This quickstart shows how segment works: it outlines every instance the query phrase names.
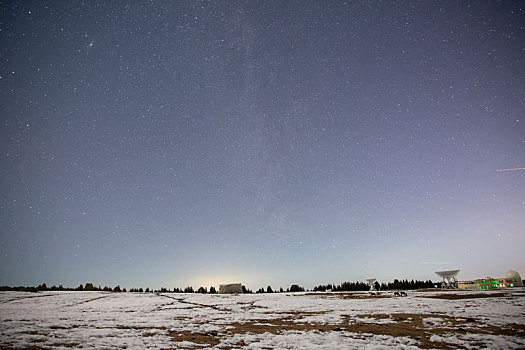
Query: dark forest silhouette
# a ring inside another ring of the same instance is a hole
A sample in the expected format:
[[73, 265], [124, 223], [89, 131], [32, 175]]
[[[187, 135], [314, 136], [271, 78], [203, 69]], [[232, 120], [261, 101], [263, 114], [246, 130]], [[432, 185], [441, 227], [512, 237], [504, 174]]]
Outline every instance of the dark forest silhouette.
[[[89, 282], [84, 285], [81, 284], [77, 287], [65, 287], [61, 285], [49, 287], [44, 283], [35, 287], [17, 286], [18, 287], [0, 286], [0, 291], [42, 292], [43, 291], [93, 291], [116, 292], [147, 293], [189, 293], [218, 294], [217, 290], [213, 285], [209, 288], [200, 286], [196, 291], [190, 286], [183, 288], [177, 288], [171, 289], [164, 287], [158, 289], [148, 288], [130, 288], [129, 290], [122, 288], [118, 285], [112, 288], [107, 286], [96, 286]], [[413, 280], [400, 280], [396, 279], [392, 282], [384, 283], [375, 282], [374, 287], [375, 290], [409, 290], [429, 288], [440, 288], [441, 282], [434, 283], [430, 280], [425, 281]], [[343, 282], [340, 284], [328, 284], [315, 286], [311, 291], [320, 292], [330, 291], [335, 292], [358, 291], [368, 291], [372, 288], [366, 283], [362, 282]], [[260, 288], [255, 293], [272, 293], [295, 292], [304, 292], [305, 288], [293, 283], [290, 287], [285, 290], [282, 287], [278, 289], [274, 289], [270, 286]], [[254, 293], [242, 285], [243, 293]]]

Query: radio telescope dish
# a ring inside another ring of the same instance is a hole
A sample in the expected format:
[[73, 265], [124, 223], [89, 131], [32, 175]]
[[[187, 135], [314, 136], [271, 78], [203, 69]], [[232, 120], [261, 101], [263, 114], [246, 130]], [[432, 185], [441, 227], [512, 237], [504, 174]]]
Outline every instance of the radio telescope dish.
[[366, 279], [366, 281], [367, 281], [371, 291], [375, 290], [374, 284], [376, 280], [376, 278], [369, 278], [371, 279]]
[[435, 272], [437, 275], [443, 278], [449, 278], [449, 279], [454, 277], [460, 272], [459, 268], [458, 270], [453, 270], [439, 271]]
[[455, 270], [451, 270], [439, 271], [434, 272], [443, 279], [442, 286], [442, 288], [451, 289], [453, 289], [457, 288], [457, 279], [455, 278], [460, 271], [459, 269]]

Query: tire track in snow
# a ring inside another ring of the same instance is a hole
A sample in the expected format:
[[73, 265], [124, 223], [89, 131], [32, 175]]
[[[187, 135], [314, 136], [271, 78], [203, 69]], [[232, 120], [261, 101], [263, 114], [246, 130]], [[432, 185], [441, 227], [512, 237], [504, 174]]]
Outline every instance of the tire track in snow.
[[107, 298], [112, 297], [116, 297], [109, 294], [106, 295], [98, 296], [90, 299], [84, 300], [79, 301], [79, 302], [62, 306], [61, 308], [65, 308], [77, 306], [88, 303], [93, 301]]
[[55, 297], [58, 295], [47, 294], [45, 295], [40, 295], [28, 296], [24, 296], [7, 300], [0, 301], [0, 305], [1, 304], [12, 302], [21, 301], [27, 299], [37, 298], [50, 297]]
[[[186, 304], [203, 308], [210, 308], [217, 311], [224, 312], [232, 312], [232, 309], [226, 308], [221, 308], [215, 305], [209, 305], [196, 303], [187, 301], [183, 298], [177, 298], [161, 294], [157, 294], [160, 296], [175, 300], [183, 304]], [[171, 304], [166, 304], [169, 305]]]

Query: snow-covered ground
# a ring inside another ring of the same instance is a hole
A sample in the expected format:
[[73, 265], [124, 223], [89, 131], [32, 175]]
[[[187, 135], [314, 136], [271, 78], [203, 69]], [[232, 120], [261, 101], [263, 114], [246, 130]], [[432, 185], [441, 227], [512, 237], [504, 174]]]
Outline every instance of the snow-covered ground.
[[[229, 349], [233, 348], [330, 349], [341, 348], [350, 349], [395, 347], [400, 348], [491, 348], [512, 349], [525, 348], [525, 288], [479, 292], [462, 291], [446, 292], [409, 292], [407, 297], [392, 297], [391, 293], [384, 292], [380, 297], [373, 297], [366, 293], [306, 293], [227, 295], [79, 292], [52, 292], [36, 293], [0, 292], [0, 348], [57, 348], [64, 347], [119, 348], [210, 348]], [[452, 295], [458, 299], [441, 299], [432, 297], [448, 297]]]

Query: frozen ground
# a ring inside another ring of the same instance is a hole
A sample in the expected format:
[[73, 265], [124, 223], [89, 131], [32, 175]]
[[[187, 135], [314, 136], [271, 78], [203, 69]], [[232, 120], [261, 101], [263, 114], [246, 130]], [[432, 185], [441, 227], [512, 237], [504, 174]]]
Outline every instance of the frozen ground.
[[367, 293], [310, 293], [230, 295], [109, 293], [101, 292], [56, 292], [34, 293], [0, 292], [0, 348], [58, 348], [62, 347], [121, 348], [206, 348], [229, 349], [234, 348], [329, 349], [342, 348], [346, 349], [379, 348], [491, 348], [512, 349], [525, 348], [525, 288], [494, 291], [476, 292], [459, 291], [449, 292], [409, 292], [407, 297], [394, 298], [390, 292], [374, 298]]

